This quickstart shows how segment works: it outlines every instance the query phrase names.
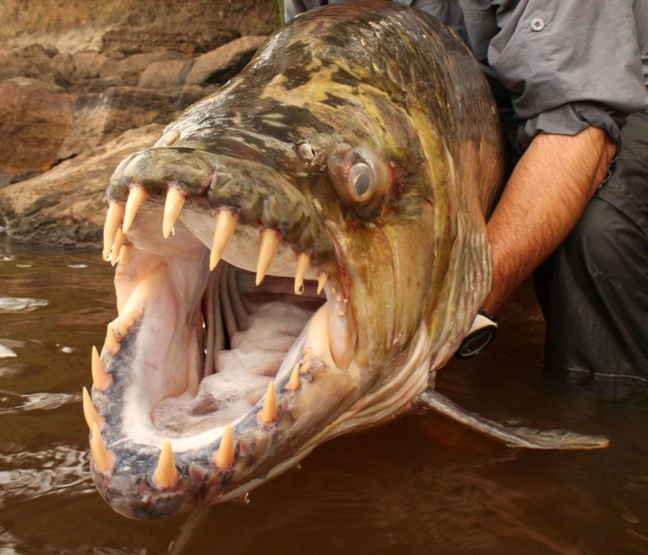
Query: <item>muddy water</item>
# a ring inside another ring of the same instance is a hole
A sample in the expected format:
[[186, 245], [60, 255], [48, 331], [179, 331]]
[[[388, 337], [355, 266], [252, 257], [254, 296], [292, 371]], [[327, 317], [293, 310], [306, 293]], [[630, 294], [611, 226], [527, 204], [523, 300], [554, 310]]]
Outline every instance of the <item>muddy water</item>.
[[541, 374], [541, 326], [530, 324], [503, 331], [496, 345], [476, 362], [453, 364], [441, 372], [440, 389], [469, 409], [512, 424], [569, 428], [577, 431], [606, 434], [612, 442], [610, 449], [593, 452], [524, 452], [504, 448], [433, 415], [412, 415], [371, 431], [338, 439], [319, 448], [297, 468], [237, 501], [160, 522], [132, 522], [112, 512], [95, 491], [88, 474], [87, 433], [81, 410], [81, 387], [90, 385], [89, 365], [91, 345], [102, 345], [106, 323], [114, 316], [111, 270], [96, 255], [54, 251], [12, 242], [0, 234], [0, 554], [94, 553], [98, 554], [201, 553], [228, 554], [371, 554], [375, 553], [596, 554], [648, 553], [648, 398], [645, 387], [628, 384], [577, 383], [553, 379]]

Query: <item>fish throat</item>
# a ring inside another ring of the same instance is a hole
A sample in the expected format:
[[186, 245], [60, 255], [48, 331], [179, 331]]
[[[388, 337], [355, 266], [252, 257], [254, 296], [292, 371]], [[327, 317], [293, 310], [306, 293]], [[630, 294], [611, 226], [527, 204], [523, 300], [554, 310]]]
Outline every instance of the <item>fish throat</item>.
[[[168, 438], [186, 438], [173, 444], [176, 449], [195, 449], [205, 438], [199, 434], [214, 436], [214, 429], [231, 424], [258, 406], [263, 410], [261, 400], [279, 373], [289, 380], [281, 385], [295, 391], [323, 359], [328, 364], [341, 355], [346, 370], [354, 348], [346, 331], [350, 321], [349, 302], [336, 271], [334, 277], [312, 265], [308, 254], [295, 252], [275, 231], [241, 224], [229, 229], [230, 240], [215, 232], [216, 222], [212, 216], [184, 210], [172, 237], [164, 240], [159, 232], [162, 211], [142, 210], [135, 225], [129, 231], [129, 243], [121, 249], [116, 280], [119, 316], [109, 327], [115, 340], [107, 346], [108, 354], [128, 360], [126, 365], [114, 364], [118, 369], [115, 377], [129, 383], [123, 399], [122, 413], [127, 436], [136, 443], [162, 446]], [[219, 240], [228, 242], [228, 247], [212, 273], [209, 269], [210, 250], [203, 244], [212, 240], [199, 232], [211, 227]], [[337, 349], [326, 349], [334, 337]], [[321, 351], [313, 358], [313, 347]]]

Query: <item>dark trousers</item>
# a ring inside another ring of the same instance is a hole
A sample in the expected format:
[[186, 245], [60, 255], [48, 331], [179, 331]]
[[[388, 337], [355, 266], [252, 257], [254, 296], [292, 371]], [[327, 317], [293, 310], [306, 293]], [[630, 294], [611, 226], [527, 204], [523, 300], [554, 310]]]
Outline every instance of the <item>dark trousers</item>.
[[612, 168], [612, 175], [595, 194], [576, 228], [559, 248], [535, 273], [536, 290], [547, 324], [545, 353], [547, 368], [602, 376], [624, 376], [648, 381], [648, 112], [631, 115], [622, 131], [622, 151]]

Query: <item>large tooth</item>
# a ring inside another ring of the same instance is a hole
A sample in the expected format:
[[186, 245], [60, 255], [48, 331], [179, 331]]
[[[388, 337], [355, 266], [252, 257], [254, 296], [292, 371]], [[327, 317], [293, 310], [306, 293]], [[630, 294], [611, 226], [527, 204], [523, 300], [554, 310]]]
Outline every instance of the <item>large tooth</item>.
[[93, 345], [92, 352], [92, 365], [91, 363], [93, 383], [96, 390], [105, 391], [112, 385], [113, 379], [111, 375], [106, 372], [102, 363], [97, 349]]
[[210, 270], [214, 270], [223, 254], [230, 242], [238, 224], [238, 216], [233, 210], [223, 209], [217, 214], [214, 238], [210, 258]]
[[220, 469], [224, 469], [230, 466], [234, 460], [235, 450], [233, 435], [231, 426], [229, 424], [224, 431], [219, 449], [213, 456], [213, 461], [216, 467]]
[[122, 230], [118, 228], [115, 237], [113, 245], [111, 250], [110, 259], [111, 265], [114, 267], [119, 259], [119, 254], [123, 245], [125, 241], [126, 237]]
[[127, 257], [129, 250], [130, 247], [127, 245], [123, 245], [120, 250], [118, 254], [118, 258], [120, 265], [124, 266], [127, 262], [128, 258]]
[[321, 294], [322, 290], [323, 290], [325, 285], [328, 280], [328, 274], [327, 274], [323, 272], [318, 276], [318, 280], [317, 295]]
[[256, 285], [258, 286], [263, 280], [277, 253], [281, 242], [281, 235], [276, 231], [267, 227], [261, 233], [261, 241], [259, 257], [256, 276]]
[[310, 347], [306, 347], [302, 356], [303, 362], [300, 369], [300, 374], [308, 374], [311, 368], [312, 352]]
[[166, 441], [163, 446], [157, 467], [154, 474], [155, 483], [158, 488], [163, 490], [172, 487], [177, 482], [178, 474], [175, 464], [174, 457], [170, 441]]
[[292, 371], [291, 376], [288, 382], [284, 388], [289, 391], [294, 391], [298, 389], [300, 385], [300, 365], [301, 364], [297, 363]]
[[123, 217], [125, 209], [125, 206], [115, 201], [110, 201], [103, 232], [103, 249], [102, 256], [104, 260], [107, 260], [109, 255], [118, 229]]
[[294, 291], [296, 295], [301, 295], [304, 291], [303, 287], [304, 277], [310, 265], [310, 256], [303, 252], [298, 255], [297, 260], [296, 274], [295, 277]]
[[115, 463], [115, 456], [113, 452], [107, 449], [101, 436], [98, 424], [96, 422], [92, 424], [91, 451], [94, 461], [95, 467], [98, 472], [104, 474], [110, 471]]
[[116, 335], [114, 331], [111, 323], [107, 325], [106, 346], [109, 352], [113, 355], [117, 354], [121, 346], [120, 342]]
[[260, 423], [264, 426], [271, 424], [277, 419], [277, 402], [274, 384], [272, 380], [268, 386], [263, 407], [260, 416]]
[[123, 232], [127, 233], [131, 226], [138, 210], [143, 202], [148, 199], [149, 195], [141, 186], [135, 185], [131, 189], [126, 203], [123, 224]]
[[356, 335], [352, 315], [347, 307], [345, 311], [339, 309], [343, 301], [342, 296], [338, 302], [337, 295], [336, 298], [337, 303], [329, 303], [329, 326], [330, 348], [331, 355], [337, 367], [345, 372], [352, 362], [355, 355]]
[[100, 416], [91, 400], [90, 396], [87, 389], [83, 387], [82, 395], [83, 397], [83, 410], [85, 419], [89, 429], [92, 429], [93, 424], [97, 423], [99, 430], [104, 426], [105, 420]]
[[169, 238], [172, 234], [173, 228], [186, 200], [184, 194], [178, 189], [174, 187], [169, 187], [165, 203], [163, 219], [163, 234], [164, 238]]

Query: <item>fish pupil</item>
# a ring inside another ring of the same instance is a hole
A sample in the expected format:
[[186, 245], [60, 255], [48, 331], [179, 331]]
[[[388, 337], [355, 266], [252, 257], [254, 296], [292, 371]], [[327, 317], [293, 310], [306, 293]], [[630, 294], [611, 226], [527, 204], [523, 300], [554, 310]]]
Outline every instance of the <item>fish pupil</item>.
[[358, 197], [364, 197], [369, 190], [371, 185], [371, 181], [369, 176], [365, 171], [357, 176], [354, 181], [354, 186], [356, 193]]

